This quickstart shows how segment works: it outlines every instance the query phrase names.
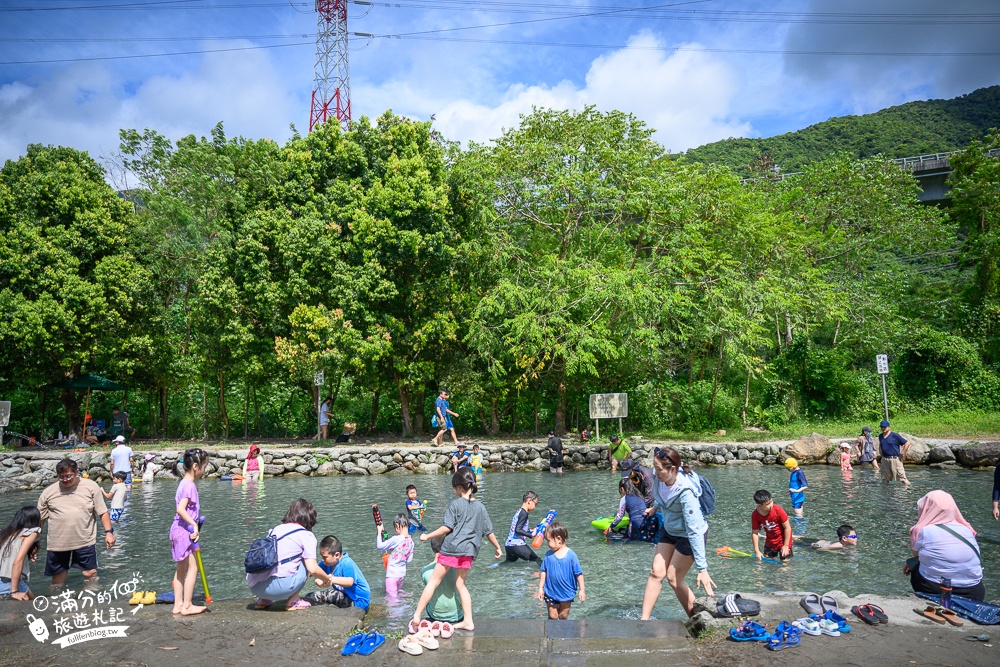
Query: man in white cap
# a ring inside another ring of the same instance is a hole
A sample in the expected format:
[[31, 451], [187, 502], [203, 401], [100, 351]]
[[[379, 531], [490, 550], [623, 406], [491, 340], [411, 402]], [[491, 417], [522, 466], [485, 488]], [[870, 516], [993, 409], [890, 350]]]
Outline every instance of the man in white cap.
[[111, 469], [112, 475], [116, 472], [120, 471], [126, 474], [125, 483], [127, 488], [131, 488], [132, 484], [133, 450], [126, 444], [126, 440], [123, 435], [119, 435], [114, 438], [115, 447], [111, 450], [109, 468]]

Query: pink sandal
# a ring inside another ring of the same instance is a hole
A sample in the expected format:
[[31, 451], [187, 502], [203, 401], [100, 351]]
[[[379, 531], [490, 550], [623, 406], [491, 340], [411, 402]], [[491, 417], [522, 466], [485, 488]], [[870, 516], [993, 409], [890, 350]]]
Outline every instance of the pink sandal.
[[301, 598], [297, 598], [294, 603], [285, 607], [285, 611], [295, 611], [300, 610], [307, 609], [311, 607], [311, 603]]
[[441, 636], [441, 623], [435, 620], [430, 626], [430, 631], [433, 637], [437, 637]]
[[454, 628], [451, 623], [447, 622], [442, 622], [440, 625], [440, 636], [445, 639], [452, 637], [454, 633]]
[[423, 619], [419, 622], [418, 626], [418, 632], [421, 631], [426, 630], [429, 632], [431, 631], [432, 623], [427, 619]]
[[419, 621], [411, 620], [408, 625], [407, 630], [409, 634], [416, 634], [419, 630]]

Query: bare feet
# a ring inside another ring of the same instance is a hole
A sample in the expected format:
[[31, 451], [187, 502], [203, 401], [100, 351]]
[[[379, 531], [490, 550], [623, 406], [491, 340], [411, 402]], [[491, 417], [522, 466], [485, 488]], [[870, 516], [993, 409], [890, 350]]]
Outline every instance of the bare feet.
[[207, 607], [203, 606], [196, 606], [192, 605], [180, 611], [181, 616], [195, 615], [206, 611]]
[[176, 615], [182, 613], [182, 608], [176, 605], [175, 605], [172, 610], [172, 614]]
[[475, 626], [474, 627], [474, 623], [468, 622], [468, 623], [463, 621], [462, 623], [454, 624], [452, 628], [459, 630], [473, 631]]

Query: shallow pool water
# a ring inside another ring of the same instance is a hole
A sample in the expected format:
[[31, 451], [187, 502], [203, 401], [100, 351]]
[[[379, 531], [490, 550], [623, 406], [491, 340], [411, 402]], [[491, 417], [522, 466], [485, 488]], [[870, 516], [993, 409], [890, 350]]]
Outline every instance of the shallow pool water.
[[[818, 553], [798, 545], [791, 565], [781, 567], [744, 558], [720, 560], [714, 549], [726, 545], [751, 553], [749, 525], [753, 491], [767, 487], [787, 511], [787, 472], [775, 466], [761, 468], [711, 468], [702, 470], [717, 489], [718, 507], [709, 520], [709, 570], [721, 591], [840, 590], [850, 593], [902, 594], [911, 590], [900, 569], [908, 553], [908, 530], [916, 518], [916, 501], [929, 490], [941, 487], [954, 495], [966, 517], [979, 532], [989, 599], [1000, 594], [1000, 526], [990, 515], [991, 474], [982, 472], [907, 469], [915, 488], [881, 485], [870, 471], [854, 471], [848, 479], [836, 467], [816, 466], [805, 469], [809, 484], [804, 520], [793, 520], [794, 533], [813, 539], [834, 539], [838, 524], [852, 523], [859, 534], [859, 546], [844, 553]], [[386, 476], [271, 479], [257, 487], [205, 479], [198, 484], [206, 521], [200, 542], [212, 596], [216, 598], [250, 598], [243, 580], [243, 556], [250, 542], [278, 523], [292, 500], [304, 496], [317, 507], [319, 521], [314, 531], [318, 538], [332, 533], [341, 539], [372, 585], [374, 603], [384, 602], [384, 571], [376, 545], [370, 503], [379, 503], [387, 524], [394, 512], [402, 512], [405, 485], [415, 483], [429, 508], [424, 523], [432, 529], [438, 526], [452, 494], [449, 476]], [[589, 524], [592, 519], [612, 513], [617, 504], [617, 475], [606, 471], [553, 475], [546, 473], [487, 474], [478, 497], [486, 504], [501, 545], [525, 489], [535, 490], [542, 498], [532, 520], [540, 521], [548, 507], [557, 508], [584, 569], [588, 599], [574, 604], [572, 617], [637, 618], [654, 546], [647, 543], [606, 542]], [[99, 547], [102, 582], [106, 584], [141, 572], [145, 588], [167, 592], [173, 572], [167, 533], [172, 516], [176, 482], [158, 480], [148, 485], [136, 484], [118, 530], [118, 547], [109, 551]], [[486, 542], [468, 580], [477, 615], [487, 617], [543, 617], [543, 604], [534, 599], [536, 566], [524, 563], [497, 565]], [[36, 503], [38, 492], [0, 494], [0, 520], [6, 525], [19, 505]], [[419, 594], [419, 568], [433, 559], [428, 543], [419, 543], [403, 589]], [[653, 615], [663, 618], [679, 618], [684, 614], [666, 585]], [[35, 592], [46, 593], [42, 555], [32, 567]], [[414, 597], [388, 609], [389, 616], [400, 618], [413, 608]], [[69, 580], [74, 588], [81, 584], [76, 571]]]

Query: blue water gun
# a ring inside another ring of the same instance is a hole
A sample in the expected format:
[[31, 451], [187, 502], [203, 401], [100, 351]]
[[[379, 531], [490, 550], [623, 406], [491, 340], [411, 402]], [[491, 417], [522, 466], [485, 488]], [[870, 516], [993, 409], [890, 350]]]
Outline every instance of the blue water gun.
[[532, 542], [532, 548], [539, 548], [541, 545], [546, 531], [553, 521], [558, 512], [554, 509], [550, 509], [543, 520], [539, 523], [537, 525], [534, 531], [535, 535]]

